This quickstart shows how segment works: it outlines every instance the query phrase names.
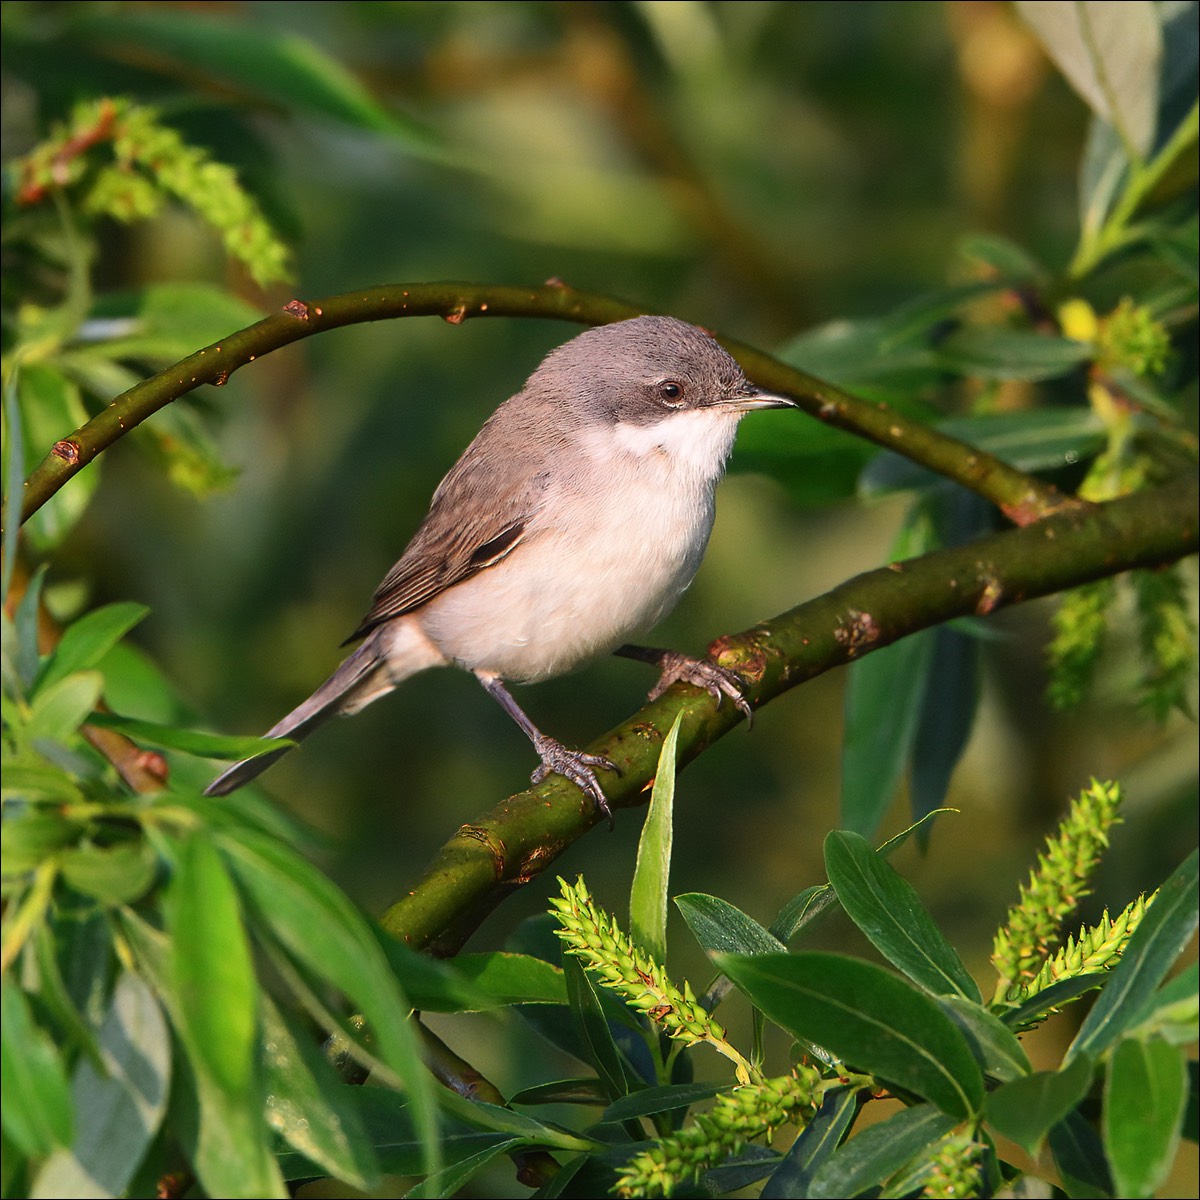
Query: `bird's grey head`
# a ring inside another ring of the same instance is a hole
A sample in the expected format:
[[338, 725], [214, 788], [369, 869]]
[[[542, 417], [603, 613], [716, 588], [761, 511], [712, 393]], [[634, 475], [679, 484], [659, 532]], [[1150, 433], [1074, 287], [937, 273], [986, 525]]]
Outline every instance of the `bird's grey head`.
[[759, 390], [747, 380], [740, 366], [711, 336], [694, 326], [670, 317], [648, 315], [590, 329], [552, 351], [531, 377], [525, 388], [571, 406], [583, 424], [615, 424], [625, 426], [657, 426], [675, 414], [708, 410], [728, 417], [730, 425], [751, 409], [790, 406], [793, 402]]

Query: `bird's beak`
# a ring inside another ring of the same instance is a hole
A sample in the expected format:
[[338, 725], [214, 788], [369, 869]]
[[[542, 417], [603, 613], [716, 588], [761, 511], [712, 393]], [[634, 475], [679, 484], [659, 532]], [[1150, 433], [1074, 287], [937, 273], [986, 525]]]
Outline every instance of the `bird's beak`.
[[721, 398], [719, 405], [743, 412], [748, 412], [763, 409], [798, 407], [797, 402], [785, 396], [763, 391], [747, 381], [741, 388]]

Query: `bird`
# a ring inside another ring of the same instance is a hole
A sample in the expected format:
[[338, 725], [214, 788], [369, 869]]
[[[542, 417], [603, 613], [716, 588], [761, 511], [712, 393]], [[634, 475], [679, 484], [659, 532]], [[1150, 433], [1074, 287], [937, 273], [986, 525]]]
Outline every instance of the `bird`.
[[[678, 679], [687, 681], [751, 713], [735, 672], [673, 651], [632, 644], [627, 639], [651, 629], [675, 604], [696, 575], [714, 523], [715, 495], [742, 416], [755, 410], [795, 407], [795, 400], [758, 389], [710, 333], [671, 316], [645, 315], [587, 329], [549, 352], [518, 392], [500, 405], [434, 491], [428, 514], [376, 591], [369, 610], [344, 645], [356, 645], [328, 679], [264, 736], [299, 741], [334, 715], [352, 715], [418, 672], [442, 665], [470, 670], [529, 738], [540, 760], [533, 783], [554, 772], [575, 783], [612, 825], [611, 810], [596, 770], [618, 770], [607, 758], [571, 749], [537, 729], [505, 685], [545, 681], [609, 651], [651, 663], [661, 669], [652, 700]], [[292, 747], [281, 747], [234, 763], [206, 788], [207, 795], [226, 795], [258, 775]]]

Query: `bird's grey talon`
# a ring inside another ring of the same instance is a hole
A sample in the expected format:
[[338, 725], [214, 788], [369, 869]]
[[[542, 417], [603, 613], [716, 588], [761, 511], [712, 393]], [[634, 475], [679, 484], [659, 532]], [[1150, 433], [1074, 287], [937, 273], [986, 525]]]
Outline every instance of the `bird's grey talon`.
[[748, 725], [752, 723], [753, 712], [743, 693], [743, 682], [735, 672], [712, 663], [691, 658], [673, 651], [658, 652], [657, 661], [661, 668], [661, 677], [649, 693], [649, 700], [658, 699], [674, 682], [682, 681], [707, 691], [720, 705], [723, 697], [728, 697], [746, 718]]
[[573, 750], [550, 738], [544, 736], [534, 744], [542, 762], [531, 775], [531, 780], [535, 785], [543, 782], [549, 774], [556, 773], [570, 781], [593, 800], [598, 811], [607, 818], [610, 828], [615, 827], [615, 819], [611, 808], [595, 774], [595, 769], [609, 770], [620, 776], [620, 768], [606, 757]]

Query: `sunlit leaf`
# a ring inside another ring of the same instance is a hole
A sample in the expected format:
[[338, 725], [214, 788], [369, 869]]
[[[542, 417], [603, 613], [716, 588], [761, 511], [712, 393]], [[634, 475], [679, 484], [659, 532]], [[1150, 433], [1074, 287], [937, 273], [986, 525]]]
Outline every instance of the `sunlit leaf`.
[[111, 1007], [99, 1031], [98, 1041], [103, 1067], [102, 1073], [85, 1057], [76, 1069], [70, 1086], [77, 1119], [77, 1133], [70, 1147], [56, 1150], [39, 1171], [30, 1193], [32, 1197], [122, 1195], [155, 1137], [166, 1111], [171, 1062], [170, 1028], [152, 992], [138, 976], [125, 971], [113, 990]]
[[1068, 4], [1047, 0], [1017, 0], [1016, 9], [1033, 28], [1068, 81], [1098, 116], [1120, 130], [1123, 138], [1138, 155], [1145, 156], [1153, 143], [1158, 96], [1156, 84], [1162, 51], [1162, 33], [1156, 5], [1149, 0], [1126, 0], [1118, 5], [1098, 0], [1081, 0]]
[[825, 861], [829, 878], [845, 911], [884, 956], [913, 980], [934, 995], [956, 995], [978, 1003], [981, 999], [980, 990], [957, 955], [921, 903], [914, 889], [860, 835], [846, 831], [832, 831], [825, 839]]
[[1106, 1077], [1102, 1126], [1105, 1147], [1119, 1195], [1128, 1198], [1152, 1197], [1165, 1181], [1176, 1156], [1188, 1091], [1188, 1079], [1184, 1051], [1159, 1038], [1143, 1040], [1130, 1038], [1119, 1041], [1111, 1057]]
[[839, 1056], [850, 1066], [868, 1072], [927, 1099], [960, 1118], [977, 1111], [983, 1097], [983, 1077], [963, 1034], [932, 998], [887, 971], [861, 960], [826, 953], [800, 953], [788, 955], [717, 955], [716, 962], [771, 1020], [808, 1042], [812, 1042]]
[[664, 740], [655, 777], [649, 806], [639, 841], [634, 874], [630, 894], [630, 926], [632, 939], [660, 963], [666, 961], [666, 933], [669, 881], [673, 832], [673, 806], [676, 778], [675, 762], [678, 737], [683, 715], [680, 711]]

